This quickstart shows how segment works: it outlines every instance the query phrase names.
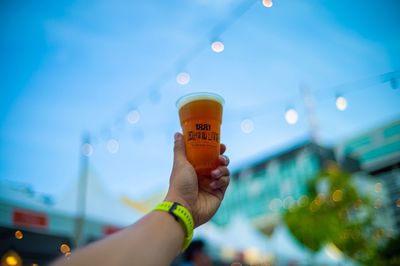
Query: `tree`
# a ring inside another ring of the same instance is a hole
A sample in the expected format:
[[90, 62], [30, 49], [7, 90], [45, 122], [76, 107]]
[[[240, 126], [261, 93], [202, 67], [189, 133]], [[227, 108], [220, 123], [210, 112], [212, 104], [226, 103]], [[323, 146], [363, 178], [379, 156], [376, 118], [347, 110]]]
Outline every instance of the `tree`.
[[378, 265], [384, 263], [378, 253], [378, 247], [383, 243], [382, 240], [384, 233], [383, 229], [375, 226], [373, 218], [374, 208], [370, 199], [359, 192], [353, 183], [351, 175], [341, 170], [336, 165], [331, 165], [326, 169], [310, 181], [308, 185], [308, 195], [302, 197], [297, 205], [287, 211], [284, 215], [284, 219], [292, 233], [299, 241], [312, 250], [317, 251], [325, 244], [332, 243], [340, 249], [347, 256], [357, 261], [371, 265]]

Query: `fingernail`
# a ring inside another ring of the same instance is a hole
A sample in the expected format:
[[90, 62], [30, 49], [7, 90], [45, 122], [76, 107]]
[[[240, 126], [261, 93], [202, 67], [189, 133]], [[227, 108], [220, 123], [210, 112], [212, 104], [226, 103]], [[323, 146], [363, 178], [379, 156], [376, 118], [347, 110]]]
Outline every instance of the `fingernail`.
[[220, 175], [221, 171], [218, 169], [216, 169], [212, 171], [211, 174], [213, 177], [218, 177]]
[[181, 138], [181, 134], [177, 133], [175, 133], [174, 137], [175, 141], [182, 139]]

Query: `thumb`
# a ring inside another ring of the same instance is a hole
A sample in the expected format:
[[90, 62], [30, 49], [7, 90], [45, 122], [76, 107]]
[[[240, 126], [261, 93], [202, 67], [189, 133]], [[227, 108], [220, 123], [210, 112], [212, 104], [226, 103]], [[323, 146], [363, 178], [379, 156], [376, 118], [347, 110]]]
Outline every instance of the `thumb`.
[[174, 137], [175, 138], [174, 147], [174, 164], [181, 162], [186, 160], [186, 155], [184, 139], [182, 134], [178, 133], [176, 133]]

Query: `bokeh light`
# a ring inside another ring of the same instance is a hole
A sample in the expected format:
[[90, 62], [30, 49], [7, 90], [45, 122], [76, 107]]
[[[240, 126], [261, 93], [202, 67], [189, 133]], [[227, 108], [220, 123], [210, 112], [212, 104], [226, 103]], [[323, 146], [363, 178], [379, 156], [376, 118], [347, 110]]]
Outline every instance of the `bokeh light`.
[[216, 53], [220, 53], [224, 51], [224, 43], [220, 41], [214, 41], [213, 43], [212, 41], [211, 47], [212, 51], [214, 51]]
[[295, 202], [292, 196], [288, 196], [283, 200], [283, 204], [284, 208], [288, 209], [294, 207], [293, 204]]
[[119, 146], [120, 148], [119, 142], [115, 139], [110, 139], [107, 143], [107, 149], [110, 153], [114, 154], [118, 152], [119, 150]]
[[342, 96], [338, 96], [337, 98], [336, 96], [336, 106], [338, 110], [342, 111], [346, 110], [348, 105], [347, 100], [346, 98]]
[[234, 249], [228, 246], [223, 246], [220, 253], [221, 257], [225, 259], [226, 260], [231, 260], [235, 257], [235, 253], [236, 254]]
[[60, 249], [61, 253], [65, 254], [71, 251], [70, 247], [68, 246], [70, 245], [68, 245], [64, 243], [65, 244], [62, 244], [60, 245]]
[[22, 231], [18, 230], [15, 232], [15, 238], [19, 240], [23, 238], [23, 234]]
[[126, 119], [129, 124], [135, 124], [139, 122], [140, 118], [140, 114], [138, 110], [132, 110], [127, 114]]
[[285, 115], [285, 119], [288, 124], [293, 125], [297, 123], [298, 121], [298, 114], [296, 110], [292, 108], [290, 108], [286, 110]]
[[244, 255], [245, 261], [251, 265], [256, 264], [259, 260], [260, 255], [258, 249], [254, 248], [255, 247], [250, 247], [244, 251]]
[[83, 155], [88, 157], [92, 155], [94, 150], [92, 145], [89, 143], [84, 143], [82, 146], [82, 153]]
[[343, 193], [341, 189], [340, 191], [339, 188], [337, 191], [336, 189], [332, 195], [332, 200], [336, 202], [337, 202], [341, 201], [343, 197]]
[[265, 7], [269, 8], [273, 6], [273, 1], [271, 0], [263, 0], [262, 3]]
[[321, 201], [317, 198], [313, 201], [312, 201], [309, 207], [309, 208], [311, 212], [315, 212], [319, 210], [321, 203]]
[[309, 201], [308, 196], [304, 195], [302, 196], [298, 199], [297, 203], [300, 207], [304, 207], [308, 205]]
[[190, 81], [191, 78], [189, 73], [185, 72], [182, 72], [178, 73], [178, 74], [176, 78], [177, 83], [181, 85], [187, 85]]
[[281, 208], [282, 204], [282, 200], [278, 198], [274, 198], [274, 199], [270, 201], [269, 205], [269, 209], [272, 211], [277, 211]]
[[382, 188], [382, 184], [379, 182], [375, 184], [374, 189], [376, 193], [377, 193], [381, 192]]
[[22, 260], [19, 255], [15, 251], [11, 250], [8, 250], [1, 259], [1, 265], [8, 266], [22, 266]]
[[252, 133], [254, 129], [254, 124], [253, 120], [249, 119], [244, 119], [241, 123], [241, 129], [243, 133], [248, 134]]
[[7, 256], [5, 260], [6, 261], [6, 265], [8, 265], [13, 266], [18, 264], [18, 262], [16, 258], [17, 257], [15, 257], [11, 255], [9, 256]]

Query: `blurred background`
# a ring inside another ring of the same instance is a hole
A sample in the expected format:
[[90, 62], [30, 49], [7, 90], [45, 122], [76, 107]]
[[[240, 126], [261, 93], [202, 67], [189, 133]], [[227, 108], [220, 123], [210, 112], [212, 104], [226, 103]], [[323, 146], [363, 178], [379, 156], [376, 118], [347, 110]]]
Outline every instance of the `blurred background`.
[[[0, 265], [46, 265], [57, 256], [68, 257], [75, 248], [113, 233], [134, 222], [154, 207], [165, 195], [172, 163], [173, 135], [180, 130], [175, 100], [189, 92], [206, 91], [220, 94], [225, 100], [221, 141], [226, 144], [231, 163], [232, 180], [223, 203], [213, 220], [196, 231], [197, 241], [190, 254], [178, 257], [174, 265], [190, 260], [197, 265], [400, 265], [400, 16], [400, 2], [396, 0], [310, 1], [269, 0], [115, 1], [21, 1], [1, 0], [0, 8]], [[195, 261], [199, 256], [207, 259]]]

